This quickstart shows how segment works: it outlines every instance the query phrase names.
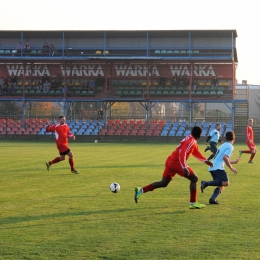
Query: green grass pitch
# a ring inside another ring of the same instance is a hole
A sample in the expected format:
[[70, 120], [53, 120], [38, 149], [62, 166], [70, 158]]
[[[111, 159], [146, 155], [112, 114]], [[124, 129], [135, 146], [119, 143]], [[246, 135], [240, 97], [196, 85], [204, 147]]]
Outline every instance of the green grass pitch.
[[[37, 142], [1, 141], [0, 188], [0, 259], [63, 259], [107, 259], [219, 259], [260, 259], [259, 250], [260, 239], [259, 232], [260, 205], [259, 198], [259, 189], [260, 177], [258, 155], [256, 155], [254, 164], [248, 164], [249, 155], [243, 153], [240, 163], [234, 166], [239, 170], [237, 176], [228, 169], [230, 184], [219, 197], [220, 205], [208, 205], [208, 200], [214, 188], [209, 186], [202, 195], [199, 189], [199, 202], [207, 205], [203, 210], [189, 210], [189, 181], [178, 176], [164, 189], [158, 189], [141, 196], [138, 204], [134, 203], [134, 187], [146, 185], [161, 179], [166, 158], [175, 148], [178, 143], [85, 143], [69, 142], [75, 157], [76, 168], [81, 171], [79, 175], [72, 174], [67, 160], [52, 166], [50, 172], [46, 171], [45, 162], [59, 156], [54, 142]], [[191, 156], [188, 163], [195, 171], [199, 177], [199, 181], [211, 179], [207, 166]], [[111, 193], [108, 186], [115, 181], [121, 185], [121, 191], [116, 194]], [[244, 143], [235, 143], [234, 159], [238, 158], [238, 150], [247, 148]], [[209, 152], [205, 153], [202, 139], [199, 143], [202, 153], [209, 157]]]

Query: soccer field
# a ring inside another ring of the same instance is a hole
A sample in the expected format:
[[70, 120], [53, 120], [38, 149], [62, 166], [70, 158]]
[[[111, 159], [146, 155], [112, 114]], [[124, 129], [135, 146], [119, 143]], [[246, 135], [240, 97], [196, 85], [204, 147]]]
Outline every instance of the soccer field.
[[[59, 156], [54, 142], [37, 142], [1, 141], [2, 158], [0, 168], [0, 259], [112, 259], [252, 259], [260, 259], [259, 246], [260, 242], [259, 229], [260, 208], [259, 195], [260, 174], [257, 154], [253, 164], [248, 164], [249, 155], [243, 153], [240, 163], [234, 166], [238, 171], [237, 176], [228, 169], [230, 184], [219, 197], [220, 205], [209, 205], [208, 201], [214, 188], [209, 186], [203, 194], [199, 191], [199, 202], [206, 204], [205, 208], [198, 210], [189, 210], [189, 181], [178, 176], [164, 189], [160, 189], [141, 195], [138, 204], [134, 203], [134, 188], [160, 180], [166, 158], [175, 148], [178, 143], [84, 143], [70, 142], [70, 147], [74, 154], [76, 167], [81, 173], [77, 175], [70, 173], [68, 159], [52, 166], [49, 173], [46, 169], [45, 162]], [[210, 180], [211, 176], [208, 172], [208, 167], [191, 156], [188, 163], [195, 171], [199, 177], [198, 189], [202, 180]], [[109, 184], [115, 181], [121, 185], [121, 191], [116, 194], [109, 191]], [[239, 149], [247, 149], [244, 143], [234, 143], [235, 149], [232, 159], [237, 159]], [[202, 153], [207, 157], [210, 153], [204, 151], [205, 146], [202, 139], [199, 143]]]

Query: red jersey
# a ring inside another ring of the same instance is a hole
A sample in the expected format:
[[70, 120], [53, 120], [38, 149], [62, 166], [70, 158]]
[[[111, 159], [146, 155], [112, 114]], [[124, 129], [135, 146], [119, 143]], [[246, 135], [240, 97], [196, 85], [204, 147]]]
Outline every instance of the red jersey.
[[254, 135], [252, 127], [248, 125], [246, 128], [246, 140], [247, 142], [251, 140], [253, 143], [254, 141]]
[[56, 140], [56, 144], [58, 149], [60, 152], [64, 152], [69, 149], [68, 146], [68, 137], [72, 137], [74, 136], [70, 131], [70, 129], [67, 124], [59, 125], [61, 124], [56, 124], [52, 125], [47, 125], [46, 128], [46, 132], [54, 132]]
[[187, 167], [187, 163], [186, 162], [190, 155], [191, 154], [196, 158], [201, 161], [204, 162], [207, 160], [200, 152], [198, 148], [197, 140], [191, 135], [188, 135], [181, 141], [176, 149], [170, 156], [173, 161], [179, 162], [182, 168]]

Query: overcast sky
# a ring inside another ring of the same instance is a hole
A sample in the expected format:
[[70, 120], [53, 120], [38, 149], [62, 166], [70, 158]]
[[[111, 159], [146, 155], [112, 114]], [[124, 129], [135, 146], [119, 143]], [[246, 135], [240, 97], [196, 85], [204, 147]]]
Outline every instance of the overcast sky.
[[174, 30], [189, 29], [193, 30], [200, 29], [233, 29], [237, 31], [238, 36], [237, 40], [238, 64], [236, 75], [238, 81], [247, 80], [249, 84], [260, 85], [259, 61], [260, 57], [260, 53], [258, 49], [260, 45], [259, 23], [259, 12], [258, 1], [254, 0], [249, 0], [245, 1], [239, 0], [159, 0], [134, 0], [130, 1], [108, 0], [76, 0], [72, 1], [56, 0], [0, 0], [1, 5], [0, 26], [0, 30]]

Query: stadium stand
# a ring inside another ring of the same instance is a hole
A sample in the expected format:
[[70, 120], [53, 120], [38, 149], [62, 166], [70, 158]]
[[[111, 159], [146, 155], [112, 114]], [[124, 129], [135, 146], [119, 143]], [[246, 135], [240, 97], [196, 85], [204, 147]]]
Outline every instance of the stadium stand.
[[[235, 87], [235, 68], [238, 61], [237, 57], [236, 40], [237, 35], [235, 30], [204, 30], [158, 31], [69, 31], [61, 32], [60, 37], [52, 37], [52, 31], [44, 31], [39, 35], [39, 31], [1, 31], [0, 70], [0, 78], [17, 76], [17, 83], [12, 86], [11, 90], [5, 91], [0, 98], [1, 102], [7, 100], [18, 102], [24, 111], [28, 102], [58, 102], [65, 113], [71, 102], [93, 102], [104, 105], [105, 110], [108, 102], [133, 102], [145, 104], [146, 109], [152, 115], [146, 124], [147, 115], [133, 121], [114, 119], [101, 121], [89, 120], [71, 120], [70, 127], [77, 136], [131, 136], [173, 136], [186, 134], [193, 125], [200, 125], [203, 129], [203, 134], [209, 133], [211, 121], [217, 120], [215, 116], [209, 117], [210, 122], [198, 122], [190, 110], [190, 116], [185, 115], [186, 123], [182, 122], [184, 118], [180, 118], [164, 122], [159, 119], [154, 122], [151, 110], [147, 104], [151, 104], [151, 107], [164, 101], [168, 103], [175, 102], [182, 104], [186, 103], [190, 105], [215, 101], [221, 104], [235, 100], [236, 105], [241, 101], [236, 96]], [[38, 135], [45, 136], [44, 125], [24, 123], [19, 125], [1, 125], [0, 132], [9, 135]], [[31, 38], [30, 42], [33, 47], [30, 52], [26, 54], [22, 51], [19, 55], [11, 50], [9, 45], [16, 46], [17, 38], [26, 41], [25, 36]], [[53, 57], [45, 57], [41, 50], [42, 38], [50, 38], [58, 51]], [[39, 87], [41, 79], [46, 71], [48, 75], [50, 85], [44, 89]], [[179, 79], [184, 75], [192, 75], [187, 84], [180, 81], [174, 81], [175, 74]], [[223, 124], [223, 132], [236, 125], [234, 121], [230, 126]], [[61, 76], [61, 81], [56, 85], [55, 76], [58, 72]], [[213, 87], [211, 83], [216, 74], [219, 82]], [[194, 78], [198, 83], [196, 90], [190, 84]], [[231, 118], [235, 118], [236, 111], [233, 107]], [[164, 118], [173, 118], [176, 116], [169, 115]], [[233, 42], [227, 48], [226, 42]], [[65, 43], [70, 42], [69, 48]], [[132, 43], [133, 36], [136, 41]], [[142, 44], [145, 38], [146, 44]], [[23, 118], [27, 117], [23, 113]]]

